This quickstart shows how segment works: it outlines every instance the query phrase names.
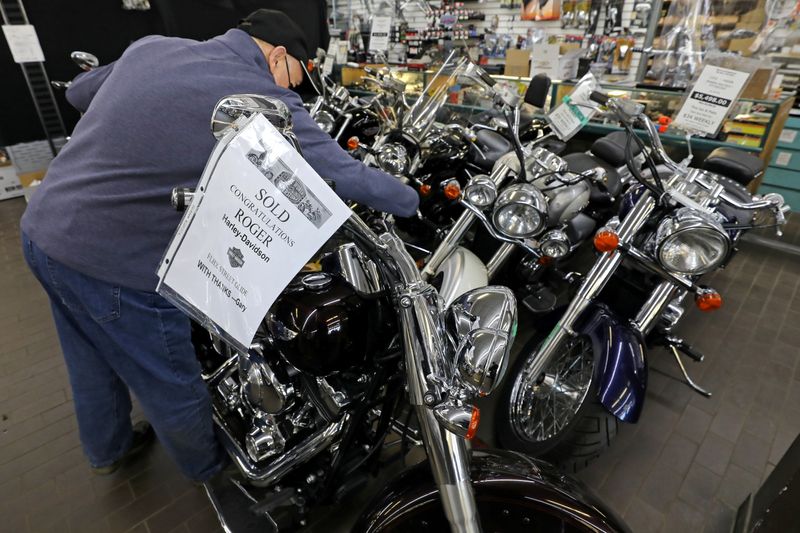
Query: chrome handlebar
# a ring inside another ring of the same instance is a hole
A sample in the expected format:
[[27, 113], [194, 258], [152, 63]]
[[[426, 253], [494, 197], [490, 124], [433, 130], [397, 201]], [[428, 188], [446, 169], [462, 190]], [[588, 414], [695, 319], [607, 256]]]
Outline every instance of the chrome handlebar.
[[[605, 105], [615, 111], [620, 120], [631, 125], [636, 123], [641, 124], [649, 139], [653, 150], [658, 156], [666, 167], [680, 176], [687, 176], [690, 170], [687, 166], [677, 163], [669, 157], [664, 148], [655, 125], [644, 112], [643, 106], [638, 105], [632, 106], [628, 101], [615, 98], [610, 98], [599, 93], [593, 93], [592, 100]], [[775, 211], [776, 220], [778, 225], [785, 223], [785, 213], [790, 210], [780, 195], [773, 193], [769, 193], [763, 197], [750, 202], [741, 202], [726, 191], [722, 190], [718, 195], [719, 200], [732, 207], [738, 209], [755, 211], [761, 209], [769, 208]], [[718, 186], [716, 182], [712, 183], [702, 177], [693, 181], [708, 191]]]

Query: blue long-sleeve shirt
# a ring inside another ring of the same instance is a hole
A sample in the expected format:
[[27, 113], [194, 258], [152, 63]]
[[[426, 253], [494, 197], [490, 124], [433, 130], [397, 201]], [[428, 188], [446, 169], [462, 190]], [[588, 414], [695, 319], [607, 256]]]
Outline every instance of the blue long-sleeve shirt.
[[339, 196], [388, 212], [408, 217], [416, 211], [419, 195], [396, 179], [353, 159], [313, 122], [296, 93], [275, 85], [262, 52], [249, 35], [235, 28], [220, 36], [205, 42], [157, 36], [146, 37], [132, 44], [116, 62], [76, 76], [66, 95], [69, 102], [85, 114], [78, 123], [69, 142], [51, 164], [44, 179], [22, 218], [22, 229], [47, 255], [89, 276], [138, 290], [153, 291], [157, 284], [156, 268], [182, 216], [168, 206], [173, 187], [195, 187], [215, 142], [209, 127], [212, 109], [219, 99], [229, 94], [248, 93], [278, 97], [289, 106], [305, 159], [324, 178], [334, 180]]

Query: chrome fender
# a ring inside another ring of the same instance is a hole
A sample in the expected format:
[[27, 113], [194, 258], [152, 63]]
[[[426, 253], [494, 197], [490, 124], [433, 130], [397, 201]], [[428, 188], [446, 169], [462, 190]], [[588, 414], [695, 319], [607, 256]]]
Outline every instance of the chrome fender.
[[436, 277], [441, 273], [443, 277], [441, 287], [438, 292], [444, 301], [444, 308], [449, 307], [451, 303], [460, 296], [473, 289], [484, 287], [488, 285], [488, 275], [486, 267], [480, 259], [472, 252], [462, 247], [457, 247], [440, 266], [437, 270]]
[[595, 378], [598, 385], [598, 396], [601, 403], [611, 414], [625, 422], [635, 423], [641, 414], [647, 387], [647, 366], [644, 343], [638, 334], [605, 305], [596, 304], [585, 311], [577, 330], [591, 339], [595, 356]]
[[[598, 500], [582, 483], [562, 474], [549, 464], [515, 452], [483, 449], [473, 451], [471, 461], [471, 478], [479, 514], [486, 531], [520, 532], [561, 530], [562, 523], [567, 525], [567, 530], [592, 531], [599, 533], [628, 532], [627, 526]], [[425, 531], [445, 531], [449, 530], [438, 492], [432, 478], [429, 463], [425, 461], [407, 470], [389, 482], [372, 501], [351, 531], [361, 533]]]

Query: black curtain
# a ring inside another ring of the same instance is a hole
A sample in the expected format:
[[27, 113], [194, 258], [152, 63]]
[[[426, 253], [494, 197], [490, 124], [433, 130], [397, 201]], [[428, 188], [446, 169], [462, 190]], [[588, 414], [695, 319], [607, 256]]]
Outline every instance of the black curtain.
[[[122, 0], [83, 0], [79, 2], [63, 0], [23, 0], [29, 20], [36, 28], [45, 57], [45, 66], [51, 80], [70, 80], [81, 71], [69, 58], [69, 53], [74, 50], [83, 50], [96, 54], [102, 64], [115, 60], [131, 42], [143, 36], [163, 31], [157, 11], [126, 11], [121, 8]], [[0, 146], [42, 139], [44, 134], [36, 114], [32, 100], [19, 65], [15, 64], [4, 39], [0, 39], [0, 73], [0, 102]], [[78, 115], [65, 101], [63, 95], [55, 91], [69, 132], [77, 121]]]
[[[79, 2], [63, 0], [23, 0], [30, 21], [36, 28], [46, 60], [45, 65], [51, 80], [69, 80], [80, 72], [68, 56], [72, 50], [83, 50], [97, 55], [102, 65], [117, 59], [131, 42], [146, 35], [159, 34], [204, 40], [223, 33], [237, 24], [239, 20], [255, 9], [263, 7], [285, 11], [306, 32], [310, 47], [328, 47], [327, 8], [325, 0], [151, 0], [152, 9], [148, 11], [123, 11], [121, 0], [83, 0]], [[0, 47], [0, 97], [0, 146], [41, 139], [45, 136], [36, 115], [34, 106], [19, 66], [14, 63], [9, 48], [3, 43]], [[56, 93], [69, 132], [78, 118], [78, 114], [66, 102], [62, 94]]]

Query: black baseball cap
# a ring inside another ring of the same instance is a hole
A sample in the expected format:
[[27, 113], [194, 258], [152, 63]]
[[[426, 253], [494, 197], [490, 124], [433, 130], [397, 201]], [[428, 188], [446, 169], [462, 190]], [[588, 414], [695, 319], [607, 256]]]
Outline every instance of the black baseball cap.
[[258, 9], [250, 14], [241, 21], [237, 27], [252, 36], [275, 46], [282, 46], [286, 48], [288, 54], [299, 60], [304, 65], [310, 56], [304, 33], [296, 23], [283, 12], [269, 9]]

